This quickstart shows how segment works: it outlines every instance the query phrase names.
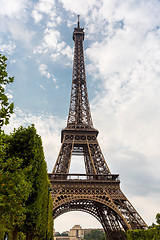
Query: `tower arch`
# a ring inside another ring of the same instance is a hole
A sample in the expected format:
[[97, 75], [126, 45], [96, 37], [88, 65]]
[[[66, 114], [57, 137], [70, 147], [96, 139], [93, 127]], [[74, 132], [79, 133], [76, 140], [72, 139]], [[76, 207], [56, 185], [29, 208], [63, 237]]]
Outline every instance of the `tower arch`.
[[65, 213], [66, 212], [76, 210], [82, 211], [84, 210], [89, 213], [95, 217], [100, 221], [100, 219], [98, 215], [99, 214], [95, 212], [97, 204], [103, 208], [109, 209], [117, 214], [121, 219], [124, 223], [123, 222], [123, 226], [125, 226], [125, 230], [127, 230], [131, 228], [130, 226], [125, 219], [114, 203], [113, 201], [108, 194], [104, 195], [99, 194], [97, 195], [93, 195], [93, 193], [89, 194], [81, 195], [81, 192], [80, 192], [82, 188], [81, 187], [79, 192], [76, 188], [74, 193], [72, 196], [68, 194], [69, 195], [65, 194], [64, 195], [60, 194], [55, 199], [53, 211], [53, 215], [55, 219], [59, 213], [60, 214], [61, 212]]

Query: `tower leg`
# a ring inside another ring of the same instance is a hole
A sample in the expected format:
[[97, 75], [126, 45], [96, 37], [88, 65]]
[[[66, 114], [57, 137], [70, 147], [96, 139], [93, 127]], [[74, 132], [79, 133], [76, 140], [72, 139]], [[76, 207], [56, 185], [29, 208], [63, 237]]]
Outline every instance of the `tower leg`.
[[105, 232], [106, 238], [108, 240], [127, 240], [125, 232], [123, 231], [119, 221], [117, 213], [113, 212], [114, 211], [108, 208], [106, 210], [103, 205], [99, 203], [94, 203], [96, 204], [97, 212], [98, 215]]

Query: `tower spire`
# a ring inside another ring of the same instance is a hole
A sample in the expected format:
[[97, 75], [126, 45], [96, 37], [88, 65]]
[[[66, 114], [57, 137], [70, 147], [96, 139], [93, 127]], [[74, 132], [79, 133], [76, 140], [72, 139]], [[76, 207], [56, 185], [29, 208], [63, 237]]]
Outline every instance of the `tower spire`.
[[78, 22], [77, 27], [80, 28], [80, 26], [79, 19], [80, 15], [78, 15]]
[[93, 130], [93, 123], [92, 121], [90, 109], [88, 97], [86, 79], [85, 71], [84, 54], [83, 47], [84, 33], [84, 29], [80, 28], [79, 19], [79, 14], [78, 16], [78, 23], [76, 28], [74, 28], [73, 36], [74, 44], [74, 60], [73, 64], [72, 85], [71, 92], [70, 105], [67, 126], [69, 128], [92, 128]]

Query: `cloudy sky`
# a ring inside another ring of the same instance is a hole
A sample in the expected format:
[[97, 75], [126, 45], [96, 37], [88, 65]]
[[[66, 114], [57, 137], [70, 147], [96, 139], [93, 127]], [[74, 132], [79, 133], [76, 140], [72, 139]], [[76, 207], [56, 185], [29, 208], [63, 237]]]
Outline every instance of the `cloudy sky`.
[[[10, 75], [15, 77], [14, 83], [7, 88], [8, 95], [15, 104], [15, 112], [6, 131], [10, 131], [21, 126], [27, 126], [34, 123], [38, 133], [42, 138], [49, 173], [51, 172], [60, 148], [60, 130], [65, 127], [68, 113], [72, 75], [73, 46], [72, 33], [77, 21], [77, 14], [80, 14], [80, 23], [85, 29], [85, 40], [84, 44], [87, 82], [92, 115], [94, 125], [100, 132], [98, 138], [101, 147], [112, 173], [120, 173], [121, 189], [140, 214], [149, 225], [154, 222], [156, 213], [160, 211], [160, 84], [160, 0], [77, 0], [0, 0], [0, 52], [8, 57], [8, 71]], [[87, 214], [75, 212], [65, 214], [56, 219], [55, 224], [56, 231], [68, 230], [75, 224], [80, 224], [84, 227], [102, 227], [95, 219]], [[71, 172], [84, 171], [83, 162], [74, 158], [71, 167]]]

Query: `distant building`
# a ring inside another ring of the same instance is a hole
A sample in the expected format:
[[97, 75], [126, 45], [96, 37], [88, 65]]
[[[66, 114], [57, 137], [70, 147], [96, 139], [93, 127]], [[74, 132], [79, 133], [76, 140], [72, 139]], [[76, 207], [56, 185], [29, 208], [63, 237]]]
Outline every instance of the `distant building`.
[[[86, 229], [81, 229], [83, 228], [79, 225], [75, 225], [71, 228], [73, 229], [70, 229], [69, 234], [69, 236], [54, 236], [54, 240], [79, 240], [84, 238], [84, 235], [92, 231], [92, 230], [96, 230], [92, 228]], [[102, 229], [97, 229], [99, 230], [103, 232], [105, 231]]]
[[75, 240], [79, 239], [83, 239], [84, 235], [84, 229], [81, 229], [83, 228], [79, 225], [75, 225], [71, 228], [73, 229], [70, 229], [70, 239]]

